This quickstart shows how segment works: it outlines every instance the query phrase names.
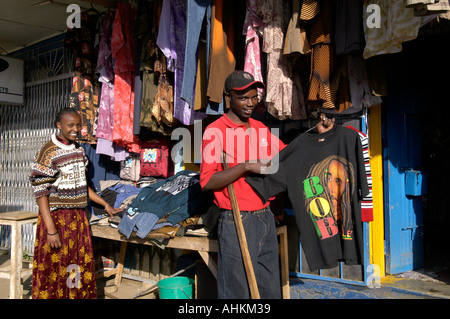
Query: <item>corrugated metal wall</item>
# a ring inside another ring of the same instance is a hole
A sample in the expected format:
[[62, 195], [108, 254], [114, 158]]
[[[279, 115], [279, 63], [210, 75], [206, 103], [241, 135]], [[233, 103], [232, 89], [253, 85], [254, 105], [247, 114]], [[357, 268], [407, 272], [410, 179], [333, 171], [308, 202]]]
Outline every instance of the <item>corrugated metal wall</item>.
[[31, 160], [42, 144], [48, 140], [55, 129], [53, 122], [57, 112], [63, 107], [68, 105], [71, 86], [71, 78], [67, 78], [54, 81], [37, 83], [26, 88], [27, 101], [25, 106], [0, 106], [1, 134], [0, 148], [1, 152], [0, 163], [1, 167], [0, 184], [1, 189], [0, 198], [1, 212], [17, 210], [36, 210], [35, 204], [28, 179]]
[[[20, 210], [37, 211], [37, 208], [29, 181], [30, 165], [34, 155], [55, 130], [53, 122], [58, 111], [69, 104], [69, 98], [71, 87], [71, 76], [55, 80], [34, 82], [26, 87], [26, 104], [22, 106], [12, 106], [8, 105], [0, 106], [1, 135], [0, 146], [1, 153], [0, 158], [0, 212], [4, 212]], [[33, 254], [34, 234], [32, 225], [25, 225], [23, 229], [24, 237], [23, 236], [24, 249], [28, 254]], [[0, 248], [9, 248], [9, 227], [3, 225], [0, 230]]]

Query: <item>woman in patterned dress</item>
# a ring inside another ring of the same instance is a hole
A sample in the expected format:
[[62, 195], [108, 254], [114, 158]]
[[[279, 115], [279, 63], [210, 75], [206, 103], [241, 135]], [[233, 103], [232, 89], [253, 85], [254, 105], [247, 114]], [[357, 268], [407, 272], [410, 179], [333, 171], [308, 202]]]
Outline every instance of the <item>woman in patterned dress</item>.
[[86, 215], [86, 208], [89, 199], [105, 207], [105, 211], [112, 217], [120, 209], [115, 209], [109, 205], [87, 185], [86, 174], [87, 159], [83, 149], [76, 141], [81, 129], [81, 118], [75, 109], [65, 108], [58, 113], [55, 122], [59, 132], [52, 135], [51, 139], [38, 151], [31, 166], [30, 180], [39, 209], [34, 255], [32, 281], [32, 299], [84, 299], [97, 298], [92, 240], [88, 221]]

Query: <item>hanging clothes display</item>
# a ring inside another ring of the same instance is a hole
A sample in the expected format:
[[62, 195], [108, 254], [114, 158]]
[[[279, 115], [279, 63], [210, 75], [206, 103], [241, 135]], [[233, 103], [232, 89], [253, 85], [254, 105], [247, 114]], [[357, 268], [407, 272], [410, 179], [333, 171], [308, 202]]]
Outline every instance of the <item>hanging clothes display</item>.
[[281, 192], [286, 191], [293, 206], [295, 219], [300, 233], [300, 239], [309, 267], [313, 271], [319, 269], [326, 269], [336, 267], [341, 259], [347, 264], [360, 264], [363, 253], [363, 234], [361, 218], [361, 196], [366, 196], [369, 191], [365, 171], [363, 153], [360, 138], [357, 132], [347, 128], [336, 125], [332, 130], [322, 134], [315, 134], [305, 133], [299, 136], [290, 143], [280, 152], [279, 161], [274, 172], [265, 176], [250, 176], [245, 179], [261, 196], [264, 201]]
[[296, 52], [302, 54], [306, 54], [310, 52], [311, 48], [309, 44], [305, 27], [305, 22], [300, 19], [301, 6], [301, 2], [296, 0], [292, 0], [292, 13], [286, 33], [284, 48], [283, 54], [290, 54]]
[[82, 142], [95, 143], [96, 141], [97, 120], [99, 103], [99, 87], [97, 82], [93, 82], [89, 76], [84, 76], [80, 73], [76, 71], [73, 76], [72, 83], [72, 88], [69, 107], [76, 109], [79, 113], [81, 117], [81, 123], [82, 127], [79, 140]]
[[167, 68], [174, 73], [174, 117], [178, 119], [182, 124], [188, 125], [193, 124], [194, 120], [204, 118], [201, 114], [194, 111], [185, 100], [181, 99], [181, 94], [184, 72], [183, 70], [185, 58], [186, 38], [186, 16], [187, 6], [186, 1], [180, 0], [164, 0], [161, 15], [157, 44], [167, 58]]
[[98, 80], [101, 84], [101, 91], [98, 115], [98, 121], [96, 134], [97, 140], [97, 153], [111, 156], [111, 160], [120, 161], [125, 155], [125, 148], [112, 142], [112, 135], [114, 124], [114, 67], [111, 50], [111, 39], [115, 15], [114, 11], [109, 11], [104, 14], [100, 36], [100, 40], [98, 57], [96, 70], [98, 74]]
[[[207, 18], [207, 13], [211, 5], [211, 0], [198, 0], [196, 1], [187, 1], [186, 32], [186, 40], [184, 52], [183, 81], [181, 91], [181, 98], [189, 104], [191, 108], [195, 108], [196, 88], [199, 79], [197, 75], [202, 74], [198, 69], [199, 64], [200, 48], [199, 41], [204, 19]], [[207, 19], [207, 33], [211, 27], [209, 21]]]
[[448, 0], [406, 0], [406, 8], [413, 8], [414, 12], [414, 16], [437, 15], [450, 11], [450, 4]]
[[342, 0], [336, 2], [336, 12], [335, 17], [336, 17], [334, 34], [335, 40], [335, 49], [337, 55], [355, 52], [361, 52], [364, 47], [364, 38], [362, 14], [363, 8], [363, 3], [359, 0]]
[[333, 21], [332, 16], [332, 12], [330, 6], [322, 6], [320, 1], [316, 1], [320, 7], [319, 12], [310, 23], [310, 29], [309, 42], [312, 47], [311, 58], [311, 71], [306, 103], [315, 107], [334, 108], [335, 95], [331, 87], [331, 77], [335, 68], [335, 63], [334, 46], [331, 38]]
[[[160, 133], [164, 135], [170, 135], [171, 131], [168, 127], [173, 125], [177, 121], [174, 117], [174, 92], [173, 87], [170, 83], [166, 68], [165, 57], [157, 55], [154, 68], [152, 73], [148, 72], [144, 72], [144, 76], [143, 80], [144, 84], [140, 122], [141, 126], [149, 128], [151, 131]], [[155, 76], [159, 79], [156, 88], [154, 86]]]
[[[160, 18], [162, 4], [162, 0], [151, 1], [139, 0], [138, 2], [136, 23], [134, 36], [137, 44], [136, 61], [135, 86], [135, 93], [133, 131], [134, 135], [140, 135], [142, 126], [149, 128], [147, 125], [142, 125], [142, 114], [146, 114], [152, 110], [155, 95], [157, 91], [157, 77], [154, 68], [155, 61], [160, 55], [156, 44], [156, 40]], [[151, 124], [149, 130], [154, 131]]]
[[[163, 54], [162, 55], [157, 47], [157, 36], [156, 33], [151, 41], [152, 52], [154, 56], [153, 71], [157, 80], [156, 94], [153, 95], [153, 101], [150, 112], [146, 111], [144, 118], [141, 117], [141, 122], [154, 122], [149, 125], [151, 126], [153, 131], [170, 134], [165, 127], [170, 127], [178, 122], [175, 116], [175, 91], [172, 84], [174, 81], [173, 76], [169, 81], [169, 77], [167, 69], [167, 58]], [[159, 24], [159, 28], [160, 30], [163, 23], [162, 19], [168, 20], [172, 19], [172, 13], [171, 8], [167, 1], [161, 2], [161, 8], [158, 3], [158, 6], [161, 10], [154, 22], [155, 27]], [[171, 58], [173, 53], [176, 58], [176, 52], [172, 51]], [[167, 25], [163, 25], [163, 29], [167, 29]], [[169, 22], [168, 29], [170, 31], [171, 25]], [[176, 63], [171, 60], [170, 64]], [[146, 93], [150, 93], [148, 88]], [[154, 91], [152, 87], [151, 91]]]
[[[262, 38], [263, 23], [257, 13], [258, 0], [247, 0], [246, 3], [247, 9], [246, 18], [244, 22], [243, 33], [246, 37], [245, 42], [245, 55], [244, 70], [254, 76], [255, 81], [259, 81], [263, 82], [261, 59], [260, 39]], [[258, 94], [261, 100], [264, 93], [262, 89], [258, 89]]]
[[[258, 9], [264, 23], [263, 38], [263, 45], [262, 50], [267, 53], [266, 101], [267, 107], [267, 111], [278, 119], [291, 119], [296, 120], [305, 119], [306, 115], [304, 111], [304, 98], [301, 90], [294, 90], [294, 85], [293, 81], [299, 79], [299, 77], [294, 77], [293, 72], [293, 64], [283, 56], [283, 43], [284, 39], [283, 24], [283, 2], [272, 0], [260, 0]], [[296, 84], [296, 88], [300, 88], [302, 84]]]
[[[331, 89], [331, 75], [334, 69], [334, 48], [331, 42], [331, 33], [332, 21], [328, 15], [327, 18], [323, 18], [323, 14], [313, 20], [311, 27], [311, 31], [309, 37], [309, 41], [312, 47], [311, 58], [311, 73], [309, 82], [309, 86], [306, 103], [317, 107], [330, 108], [330, 109], [334, 108], [334, 100], [335, 98]], [[321, 13], [323, 13], [326, 6], [325, 8], [321, 8]]]
[[[151, 132], [168, 135], [175, 125], [192, 125], [195, 119], [204, 119], [208, 115], [224, 114], [223, 86], [225, 77], [236, 68], [244, 69], [266, 84], [266, 91], [258, 90], [259, 95], [269, 114], [279, 120], [306, 120], [306, 106], [344, 114], [359, 112], [363, 108], [380, 103], [381, 99], [372, 95], [387, 96], [383, 83], [377, 80], [378, 62], [369, 58], [400, 51], [402, 43], [417, 37], [419, 28], [443, 12], [450, 12], [449, 1], [413, 0], [388, 2], [384, 0], [367, 1], [349, 0], [330, 2], [323, 0], [291, 1], [287, 3], [272, 0], [218, 1], [157, 0], [153, 1], [138, 0], [136, 11], [130, 3], [120, 3], [115, 11], [109, 10], [101, 14], [82, 13], [82, 29], [68, 29], [64, 44], [74, 52], [75, 70], [73, 94], [71, 104], [79, 109], [83, 123], [83, 135], [79, 141], [102, 144], [96, 151], [105, 150], [105, 154], [122, 154], [122, 150], [138, 152], [140, 128], [145, 127]], [[381, 28], [372, 28], [366, 23], [371, 13], [364, 10], [371, 3], [380, 8]], [[413, 17], [421, 7], [426, 7], [428, 17]], [[100, 40], [98, 57], [95, 38], [97, 34]], [[101, 19], [102, 33], [98, 35], [97, 24]]]
[[381, 97], [373, 95], [370, 88], [367, 73], [366, 66], [365, 62], [360, 54], [353, 55], [348, 55], [348, 72], [350, 84], [350, 92], [352, 107], [354, 111], [361, 111], [363, 107], [368, 107], [382, 103]]
[[98, 51], [98, 56], [96, 66], [96, 73], [98, 73], [98, 81], [102, 83], [106, 83], [112, 85], [114, 80], [114, 66], [111, 53], [111, 38], [114, 21], [115, 13], [114, 11], [107, 11], [104, 15], [102, 20], [102, 24], [100, 34], [100, 39]]
[[65, 47], [70, 49], [74, 56], [72, 89], [70, 100], [70, 106], [78, 111], [81, 117], [82, 129], [80, 135], [80, 141], [90, 143], [96, 143], [96, 138], [97, 122], [99, 103], [99, 87], [95, 71], [97, 52], [95, 45], [95, 38], [97, 30], [98, 15], [86, 12], [82, 12], [80, 16], [81, 24], [81, 28], [76, 28], [68, 29], [65, 36], [64, 43]]
[[98, 14], [92, 14], [86, 11], [80, 14], [80, 28], [68, 28], [65, 35], [64, 42], [64, 46], [72, 52], [73, 56], [73, 71], [77, 71], [84, 76], [88, 76], [95, 77], [96, 63], [98, 53], [95, 46], [95, 39], [97, 31]]
[[[166, 58], [157, 45], [157, 38], [159, 31], [163, 0], [157, 0], [152, 3], [153, 7], [149, 7], [150, 3], [146, 1], [141, 1], [139, 5], [144, 5], [149, 12], [140, 14], [140, 22], [136, 31], [136, 37], [141, 39], [142, 43], [142, 50], [140, 60], [140, 70], [142, 73], [142, 84], [141, 101], [140, 109], [135, 109], [135, 119], [134, 130], [137, 132], [136, 126], [143, 127], [152, 132], [170, 136], [172, 130], [169, 128], [178, 122], [173, 116], [173, 103], [174, 95], [172, 83], [174, 78], [168, 74], [166, 66]], [[161, 121], [161, 112], [165, 121]]]
[[369, 140], [368, 135], [360, 131], [349, 125], [345, 126], [357, 132], [360, 138], [363, 154], [365, 171], [367, 182], [368, 187], [368, 191], [367, 195], [362, 197], [361, 202], [361, 222], [369, 222], [373, 221], [373, 208], [372, 185], [372, 174], [370, 161], [369, 148]]
[[131, 152], [138, 153], [140, 150], [138, 138], [133, 133], [134, 97], [135, 51], [136, 53], [136, 46], [134, 36], [134, 28], [136, 16], [136, 12], [130, 4], [126, 3], [119, 3], [117, 7], [112, 34], [111, 43], [111, 48], [112, 56], [115, 61], [114, 70], [115, 75], [114, 82], [114, 128], [112, 136], [112, 140], [117, 144], [125, 147]]
[[352, 105], [350, 95], [350, 87], [346, 55], [336, 56], [335, 33], [336, 8], [334, 2], [330, 3], [323, 0], [317, 0], [319, 11], [309, 23], [310, 29], [309, 40], [312, 47], [311, 58], [311, 67], [310, 80], [307, 95], [306, 104], [316, 108], [333, 109], [339, 112], [349, 109]]
[[[397, 53], [402, 51], [402, 43], [416, 38], [421, 24], [421, 18], [415, 17], [411, 8], [405, 8], [405, 1], [371, 0], [364, 0], [364, 8], [372, 4], [376, 5], [381, 9], [377, 17], [380, 21], [380, 27], [369, 27], [367, 23], [363, 23], [366, 44], [363, 55], [365, 59], [378, 55], [384, 54]], [[367, 21], [372, 12], [363, 10], [363, 21]]]
[[[239, 13], [238, 11], [242, 4], [239, 4], [239, 1], [230, 1], [218, 0], [213, 2], [211, 16], [211, 39], [209, 65], [209, 71], [207, 93], [208, 98], [212, 101], [217, 103], [221, 103], [223, 99], [223, 90], [226, 77], [235, 70], [236, 63], [235, 50], [235, 25], [241, 25], [236, 18]], [[239, 29], [239, 34], [241, 34], [242, 29]]]
[[163, 123], [170, 126], [175, 122], [174, 115], [174, 88], [169, 82], [167, 78], [167, 71], [165, 66], [160, 60], [156, 60], [154, 69], [156, 74], [158, 74], [158, 84], [157, 91], [154, 102], [152, 110], [152, 114], [158, 124], [162, 124]]

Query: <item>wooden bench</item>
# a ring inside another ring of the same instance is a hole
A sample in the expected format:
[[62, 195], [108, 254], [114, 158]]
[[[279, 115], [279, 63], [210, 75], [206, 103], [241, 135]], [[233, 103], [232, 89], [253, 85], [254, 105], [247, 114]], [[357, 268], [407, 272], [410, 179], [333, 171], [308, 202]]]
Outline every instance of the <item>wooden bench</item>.
[[[214, 276], [217, 277], [217, 264], [210, 253], [218, 253], [218, 240], [204, 237], [183, 236], [185, 237], [175, 237], [169, 240], [166, 246], [168, 248], [176, 248], [197, 251]], [[119, 260], [115, 269], [109, 270], [103, 273], [106, 278], [115, 274], [115, 285], [119, 286], [121, 281], [124, 264], [127, 243], [133, 243], [147, 245], [154, 245], [148, 238], [143, 239], [136, 237], [132, 237], [128, 239], [116, 229], [111, 227], [105, 226], [92, 225], [91, 230], [94, 237], [102, 238], [121, 242]], [[281, 259], [280, 265], [281, 269], [281, 275], [282, 295], [283, 299], [290, 299], [289, 274], [288, 263], [287, 226], [277, 227], [277, 235], [279, 238], [279, 252]]]
[[11, 264], [9, 269], [0, 269], [0, 278], [10, 279], [10, 292], [9, 299], [22, 299], [22, 286], [21, 279], [31, 274], [33, 269], [22, 269], [22, 257], [23, 253], [22, 248], [22, 225], [30, 223], [36, 223], [38, 218], [38, 212], [20, 211], [12, 211], [14, 212], [0, 213], [0, 225], [7, 225], [11, 226], [11, 258], [10, 260]]

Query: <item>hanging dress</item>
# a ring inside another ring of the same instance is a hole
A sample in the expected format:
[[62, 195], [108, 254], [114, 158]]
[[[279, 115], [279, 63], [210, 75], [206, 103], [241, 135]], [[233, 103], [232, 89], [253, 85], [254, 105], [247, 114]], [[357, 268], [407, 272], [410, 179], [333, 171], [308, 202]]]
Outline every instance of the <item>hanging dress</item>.
[[140, 146], [138, 137], [133, 134], [134, 108], [134, 89], [135, 59], [136, 45], [134, 37], [134, 31], [136, 12], [130, 4], [126, 3], [119, 3], [117, 9], [115, 17], [111, 41], [111, 48], [112, 56], [115, 61], [114, 70], [115, 75], [114, 84], [114, 129], [112, 135], [112, 141], [119, 145], [126, 147], [129, 152], [140, 153]]

